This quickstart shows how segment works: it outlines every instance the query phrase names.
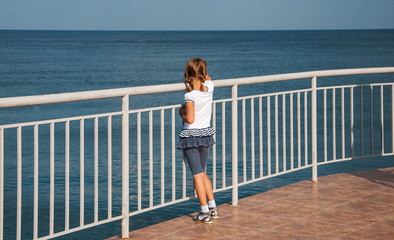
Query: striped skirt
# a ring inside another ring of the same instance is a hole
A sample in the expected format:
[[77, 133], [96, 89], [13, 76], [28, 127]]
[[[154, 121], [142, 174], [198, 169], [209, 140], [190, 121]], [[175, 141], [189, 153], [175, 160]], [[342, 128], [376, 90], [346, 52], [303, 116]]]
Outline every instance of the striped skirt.
[[216, 143], [213, 137], [214, 133], [215, 135], [215, 131], [213, 128], [209, 127], [210, 128], [196, 129], [185, 129], [181, 131], [179, 135], [180, 139], [179, 143], [178, 144], [178, 149], [185, 149], [199, 147], [208, 147]]

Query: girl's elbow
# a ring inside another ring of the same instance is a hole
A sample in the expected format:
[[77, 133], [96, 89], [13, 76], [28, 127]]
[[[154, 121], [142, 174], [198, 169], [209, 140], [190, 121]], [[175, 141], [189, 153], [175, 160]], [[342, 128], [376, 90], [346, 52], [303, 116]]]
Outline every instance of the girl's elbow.
[[189, 124], [195, 123], [194, 122], [194, 118], [186, 118], [185, 121], [186, 122]]

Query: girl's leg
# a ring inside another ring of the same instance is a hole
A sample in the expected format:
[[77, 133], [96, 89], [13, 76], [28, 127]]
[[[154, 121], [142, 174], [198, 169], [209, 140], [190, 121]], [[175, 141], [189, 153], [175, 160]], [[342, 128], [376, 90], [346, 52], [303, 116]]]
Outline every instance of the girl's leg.
[[200, 152], [198, 148], [191, 148], [189, 149], [185, 149], [184, 151], [191, 170], [193, 175], [194, 185], [199, 201], [201, 206], [203, 206], [207, 205], [207, 195], [205, 187], [204, 177], [205, 173], [205, 169], [202, 168], [200, 158]]
[[215, 199], [214, 201], [214, 196], [211, 182], [208, 176], [205, 171], [205, 165], [208, 158], [209, 148], [200, 148], [200, 157], [202, 165], [201, 167], [204, 169], [204, 177], [203, 175], [204, 181], [204, 185], [206, 193], [206, 197], [208, 200], [208, 204], [209, 214], [211, 217], [216, 219], [219, 218], [219, 214], [217, 209]]
[[206, 176], [205, 172], [203, 172], [193, 175], [194, 180], [194, 184], [200, 204], [201, 210], [200, 214], [193, 217], [193, 220], [196, 221], [206, 223], [212, 223], [214, 217], [213, 217], [207, 201], [207, 195], [205, 187], [204, 178]]
[[205, 188], [205, 183], [204, 179], [206, 175], [205, 172], [200, 173], [195, 175], [193, 175], [195, 189], [200, 203], [200, 206], [205, 206], [208, 204], [207, 199], [207, 192]]
[[201, 213], [198, 215], [193, 217], [193, 220], [202, 222], [207, 223], [212, 223], [212, 218], [217, 218], [219, 217], [214, 199], [212, 187], [211, 183], [205, 171], [205, 166], [208, 156], [208, 148], [194, 148], [192, 149], [185, 149], [184, 151], [193, 175], [194, 182], [194, 186], [199, 200], [201, 208]]
[[211, 182], [209, 178], [206, 173], [205, 171], [204, 173], [204, 177], [203, 182], [204, 180], [204, 185], [206, 193], [206, 198], [207, 196], [208, 201], [210, 201], [214, 200], [214, 196]]
[[206, 198], [207, 196], [208, 201], [214, 200], [214, 196], [211, 182], [208, 176], [205, 171], [205, 168], [209, 153], [209, 148], [200, 147], [200, 153], [201, 167], [204, 171], [203, 182], [204, 180], [204, 185], [206, 193]]

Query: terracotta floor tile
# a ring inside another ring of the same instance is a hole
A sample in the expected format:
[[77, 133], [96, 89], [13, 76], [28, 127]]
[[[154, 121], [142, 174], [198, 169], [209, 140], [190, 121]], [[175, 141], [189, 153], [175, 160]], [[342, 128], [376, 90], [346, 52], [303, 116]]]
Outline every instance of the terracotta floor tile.
[[312, 214], [315, 213], [315, 210], [309, 209], [297, 209], [296, 206], [281, 206], [281, 204], [276, 204], [278, 205], [267, 207], [256, 207], [249, 210], [254, 211], [249, 214], [261, 215], [264, 216], [269, 216], [276, 217], [285, 218], [289, 220], [295, 221], [298, 219], [303, 218]]
[[[180, 219], [169, 220], [171, 221], [171, 223], [167, 222], [162, 223], [144, 228], [143, 231], [139, 230], [131, 232], [130, 234], [130, 238], [133, 239], [154, 239], [159, 237], [163, 237], [168, 234], [169, 234], [174, 231], [181, 229], [188, 229], [192, 226], [193, 222], [192, 220], [183, 217]], [[171, 227], [169, 229], [169, 223]]]
[[269, 232], [263, 232], [243, 239], [246, 240], [293, 240], [315, 240], [317, 239], [322, 240], [326, 240], [323, 238], [316, 238], [316, 236], [310, 235], [302, 235], [293, 233], [281, 232], [271, 231], [267, 231]]
[[[343, 198], [328, 197], [317, 192], [303, 192], [303, 193], [296, 195], [290, 198], [285, 200], [285, 201], [289, 201], [290, 204], [295, 207], [301, 209], [307, 209], [315, 211], [320, 211], [331, 208], [349, 201], [349, 199]], [[278, 200], [278, 202], [283, 202], [282, 200]]]
[[388, 204], [384, 204], [380, 202], [374, 201], [372, 201], [368, 199], [362, 199], [360, 200], [356, 199], [358, 200], [347, 202], [337, 208], [339, 209], [343, 209], [357, 213], [363, 215], [374, 215], [379, 216], [390, 210], [393, 210], [393, 206], [392, 206]]
[[[284, 197], [288, 197], [291, 196], [295, 194], [298, 194], [304, 191], [308, 191], [312, 186], [313, 183], [310, 181], [300, 181], [302, 182], [295, 183], [268, 191], [266, 192], [270, 194], [275, 194], [280, 195], [281, 193]], [[278, 197], [277, 195], [276, 199]]]
[[296, 234], [298, 235], [315, 236], [317, 239], [322, 238], [334, 238], [353, 231], [357, 229], [353, 228], [344, 225], [330, 224], [326, 224], [318, 222], [308, 221], [299, 221], [297, 222], [293, 222], [279, 226], [272, 230], [276, 232]]
[[166, 236], [168, 238], [157, 238], [160, 239], [172, 239], [171, 236], [180, 236], [185, 237], [182, 239], [189, 239], [189, 237], [194, 237], [190, 239], [194, 239], [196, 236], [200, 239], [241, 239], [252, 235], [257, 234], [257, 232], [249, 228], [238, 225], [235, 228], [233, 225], [220, 223], [215, 221], [213, 224], [209, 224], [197, 223], [192, 227], [187, 229], [178, 231]]
[[[385, 181], [376, 182], [368, 181], [367, 179], [367, 181], [349, 184], [350, 185], [345, 184], [339, 185], [338, 183], [338, 186], [345, 189], [349, 189], [353, 191], [357, 192], [363, 195], [368, 195], [374, 193], [379, 193], [387, 191], [387, 186], [390, 184], [383, 182]], [[393, 186], [391, 187], [394, 187], [394, 183]], [[394, 195], [394, 190], [393, 193]]]
[[316, 221], [324, 222], [330, 224], [336, 224], [357, 225], [361, 226], [370, 224], [377, 221], [381, 220], [383, 218], [379, 215], [373, 215], [366, 213], [362, 211], [352, 211], [347, 208], [337, 209], [339, 208], [335, 208], [320, 212], [314, 215], [310, 216], [310, 219], [314, 219]]
[[269, 191], [263, 193], [265, 194], [258, 194], [247, 198], [252, 198], [257, 201], [260, 201], [266, 203], [272, 202], [281, 199], [290, 197], [296, 193], [294, 193], [290, 194], [285, 191], [276, 191], [273, 190]]
[[261, 231], [266, 231], [286, 223], [287, 219], [274, 216], [262, 215], [256, 215], [248, 213], [249, 214], [242, 214], [235, 216], [229, 216], [219, 219], [218, 224], [223, 224], [228, 225], [234, 227], [241, 227], [244, 229], [251, 229], [251, 230], [260, 232]]
[[392, 220], [383, 220], [367, 226], [366, 226], [348, 234], [341, 237], [341, 239], [349, 239], [350, 236], [354, 238], [363, 239], [383, 239], [387, 240], [394, 239], [394, 221]]
[[359, 181], [363, 182], [367, 181], [367, 180], [358, 176], [353, 175], [348, 173], [344, 173], [340, 174], [329, 175], [322, 177], [318, 178], [318, 183], [321, 184], [347, 184], [361, 182]]

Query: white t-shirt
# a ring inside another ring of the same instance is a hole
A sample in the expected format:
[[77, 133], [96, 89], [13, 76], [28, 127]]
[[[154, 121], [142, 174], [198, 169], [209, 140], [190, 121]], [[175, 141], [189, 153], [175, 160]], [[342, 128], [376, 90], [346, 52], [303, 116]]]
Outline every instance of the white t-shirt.
[[212, 81], [206, 80], [203, 85], [206, 86], [207, 90], [208, 91], [204, 92], [197, 90], [192, 90], [191, 92], [187, 92], [184, 96], [186, 102], [194, 102], [194, 109], [195, 115], [194, 122], [191, 124], [184, 122], [183, 129], [199, 129], [211, 127], [210, 126], [212, 110], [212, 101], [213, 97], [214, 85]]

